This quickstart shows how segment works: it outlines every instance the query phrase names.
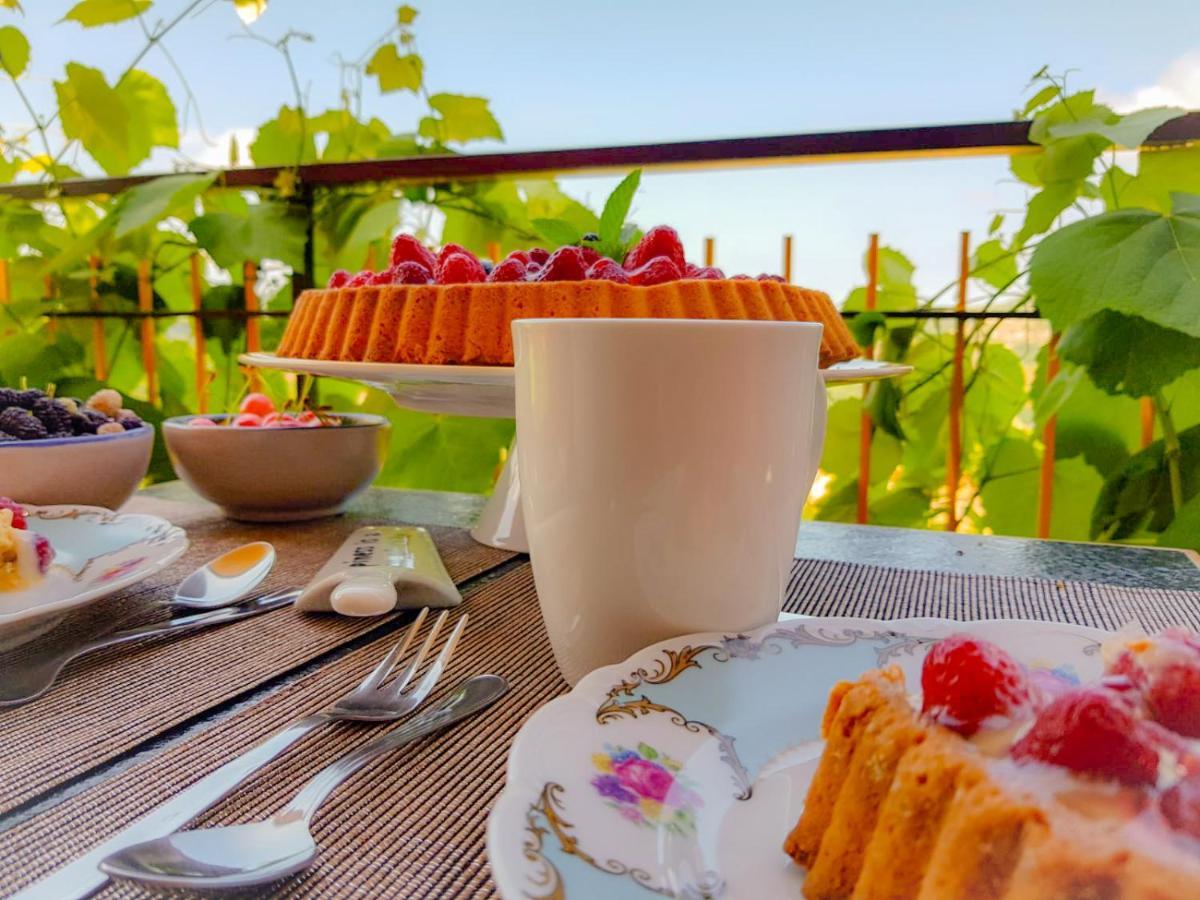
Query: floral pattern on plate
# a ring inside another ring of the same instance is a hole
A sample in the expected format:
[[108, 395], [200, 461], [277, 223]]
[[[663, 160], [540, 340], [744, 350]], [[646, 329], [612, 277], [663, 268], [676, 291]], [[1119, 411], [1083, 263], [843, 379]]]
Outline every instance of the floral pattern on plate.
[[495, 879], [504, 898], [712, 897], [799, 897], [803, 875], [781, 852], [783, 838], [796, 820], [821, 747], [819, 727], [831, 686], [882, 665], [899, 664], [911, 685], [919, 684], [919, 667], [929, 646], [949, 633], [966, 630], [1000, 644], [1031, 668], [1065, 670], [1085, 679], [1098, 675], [1100, 631], [1066, 624], [1008, 621], [957, 623], [927, 618], [895, 621], [796, 618], [739, 635], [704, 634], [678, 638], [646, 649], [625, 662], [590, 673], [571, 693], [540, 708], [524, 725], [510, 752], [507, 786], [489, 818], [488, 849]]

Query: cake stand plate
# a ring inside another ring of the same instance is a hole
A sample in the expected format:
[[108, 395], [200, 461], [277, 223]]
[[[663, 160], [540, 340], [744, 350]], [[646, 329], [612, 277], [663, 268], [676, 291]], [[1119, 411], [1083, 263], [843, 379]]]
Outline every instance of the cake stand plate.
[[[387, 392], [399, 406], [422, 412], [490, 418], [513, 418], [515, 414], [515, 380], [513, 366], [432, 365], [331, 361], [280, 357], [273, 353], [257, 352], [240, 355], [239, 362], [248, 366], [357, 381]], [[494, 490], [471, 533], [474, 539], [486, 545], [516, 552], [529, 552], [520, 507], [520, 488], [516, 465], [517, 448], [514, 444]], [[820, 370], [826, 384], [865, 383], [906, 374], [912, 371], [912, 366], [875, 360], [855, 359]]]

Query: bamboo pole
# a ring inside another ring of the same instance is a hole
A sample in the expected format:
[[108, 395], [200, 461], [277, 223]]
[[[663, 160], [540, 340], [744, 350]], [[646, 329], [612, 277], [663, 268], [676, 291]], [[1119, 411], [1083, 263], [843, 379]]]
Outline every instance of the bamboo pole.
[[[962, 434], [962, 411], [964, 399], [965, 331], [965, 322], [960, 320], [956, 323], [948, 423], [948, 439], [946, 484], [948, 500], [948, 513], [945, 530], [956, 531], [959, 525], [958, 494], [961, 478]], [[965, 312], [970, 271], [970, 232], [964, 231], [960, 236], [958, 291], [956, 306], [957, 312]]]
[[493, 264], [498, 264], [501, 260], [501, 247], [499, 242], [493, 241], [488, 243], [487, 248], [487, 253], [490, 260]]
[[[205, 414], [208, 410], [208, 383], [209, 379], [206, 361], [207, 357], [202, 318], [198, 315], [193, 319], [193, 335], [195, 358], [195, 371], [198, 413]], [[199, 314], [203, 308], [201, 262], [199, 254], [193, 254], [190, 258], [190, 287], [194, 310]]]
[[[1044, 425], [1042, 434], [1043, 454], [1040, 466], [1036, 535], [1039, 539], [1048, 539], [1050, 534], [1053, 494], [1053, 484], [1056, 444], [1056, 416], [1051, 416]], [[1060, 370], [1060, 363], [1057, 354], [1057, 347], [1060, 335], [1056, 332], [1051, 338], [1047, 351], [1046, 385], [1050, 384]]]
[[[259, 302], [255, 289], [257, 270], [256, 264], [249, 260], [244, 263], [244, 293], [245, 307], [247, 314], [245, 329], [247, 353], [258, 353], [261, 349], [260, 321], [255, 314], [259, 311]], [[257, 368], [250, 368], [250, 382], [251, 390], [258, 391], [261, 386]]]
[[[146, 316], [141, 319], [141, 335], [143, 366], [146, 374], [147, 390], [147, 398], [150, 403], [158, 404], [158, 390], [155, 345], [156, 330], [153, 318]], [[144, 259], [138, 262], [138, 304], [140, 312], [148, 313], [153, 311], [153, 288], [150, 261]]]
[[375, 243], [373, 242], [368, 245], [365, 261], [364, 269], [372, 272], [376, 270], [377, 258], [377, 249]]
[[[870, 473], [870, 455], [873, 432], [873, 422], [865, 407], [869, 386], [863, 386], [863, 410], [860, 417], [859, 472], [857, 491], [856, 518], [857, 523], [865, 525], [868, 521], [868, 508]], [[865, 302], [866, 310], [873, 311], [877, 306], [879, 243], [879, 235], [873, 232], [870, 236], [867, 259], [868, 277]], [[869, 345], [863, 348], [865, 357], [869, 359], [873, 357], [873, 346]]]
[[1152, 399], [1149, 397], [1143, 397], [1140, 402], [1141, 424], [1141, 446], [1143, 449], [1149, 446], [1154, 441], [1155, 419], [1155, 411]]
[[0, 304], [7, 304], [11, 303], [11, 279], [8, 259], [0, 259]]
[[715, 237], [707, 236], [704, 240], [704, 254], [705, 266], [710, 267], [714, 265], [715, 255]]
[[782, 274], [784, 279], [787, 283], [791, 283], [793, 279], [793, 237], [790, 233], [783, 237], [783, 255]]
[[[103, 319], [93, 319], [92, 327], [93, 367], [96, 380], [102, 382], [107, 381], [108, 376], [106, 344]], [[89, 259], [89, 267], [91, 271], [89, 277], [89, 291], [90, 305], [93, 310], [99, 310], [99, 271], [101, 267], [101, 259], [93, 254]]]

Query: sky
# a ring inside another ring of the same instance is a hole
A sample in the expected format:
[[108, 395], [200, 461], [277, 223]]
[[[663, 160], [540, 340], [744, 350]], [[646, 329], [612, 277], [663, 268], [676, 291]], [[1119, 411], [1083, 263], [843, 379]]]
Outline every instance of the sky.
[[[1008, 119], [1022, 102], [1030, 75], [1045, 64], [1121, 107], [1169, 104], [1200, 108], [1200, 5], [1193, 0], [1044, 0], [981, 4], [953, 0], [901, 3], [885, 0], [830, 4], [798, 0], [609, 0], [601, 4], [530, 0], [483, 3], [475, 0], [411, 0], [421, 12], [415, 26], [430, 90], [488, 96], [511, 149], [554, 148]], [[696, 173], [647, 173], [631, 216], [643, 227], [665, 222], [679, 229], [691, 257], [699, 258], [705, 235], [716, 237], [717, 263], [730, 272], [780, 271], [782, 235], [795, 235], [795, 280], [841, 298], [861, 280], [861, 259], [870, 231], [915, 260], [920, 286], [933, 290], [953, 278], [960, 230], [981, 239], [994, 212], [1020, 210], [1026, 197], [1000, 157], [975, 159], [829, 164]], [[215, 0], [164, 40], [197, 102], [187, 115], [182, 151], [191, 158], [221, 165], [228, 157], [228, 138], [274, 116], [292, 90], [280, 55], [248, 39], [228, 0]], [[251, 32], [273, 41], [292, 28], [314, 39], [294, 42], [297, 70], [312, 111], [338, 104], [337, 55], [357, 59], [393, 23], [397, 3], [372, 0], [272, 0]], [[142, 47], [145, 39], [133, 22], [91, 30], [58, 21], [76, 0], [23, 0], [24, 15], [0, 14], [27, 33], [34, 50], [26, 85], [35, 106], [45, 107], [67, 60], [75, 59], [116, 76]], [[421, 110], [414, 97], [368, 91], [364, 108], [397, 131], [411, 130]], [[619, 176], [563, 178], [567, 191], [598, 206]], [[154, 50], [141, 63], [181, 98], [185, 88], [166, 56]], [[0, 84], [0, 124], [17, 127], [30, 121], [10, 86]], [[170, 19], [187, 5], [186, 0], [154, 0], [147, 19]], [[146, 169], [170, 169], [174, 155], [158, 153]]]

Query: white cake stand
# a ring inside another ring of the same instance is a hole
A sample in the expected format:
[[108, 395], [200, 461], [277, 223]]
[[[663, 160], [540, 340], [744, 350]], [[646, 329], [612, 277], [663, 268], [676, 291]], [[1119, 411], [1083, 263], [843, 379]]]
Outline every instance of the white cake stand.
[[[243, 365], [356, 381], [385, 391], [402, 407], [423, 412], [494, 418], [513, 418], [515, 414], [515, 381], [513, 367], [400, 364], [330, 361], [278, 357], [272, 353], [245, 353], [238, 359]], [[492, 494], [470, 534], [474, 539], [488, 546], [525, 553], [528, 549], [520, 503], [520, 485], [516, 466], [517, 449], [515, 440]], [[880, 361], [859, 359], [837, 364], [821, 371], [826, 384], [868, 382], [905, 374], [913, 370], [911, 366]]]

